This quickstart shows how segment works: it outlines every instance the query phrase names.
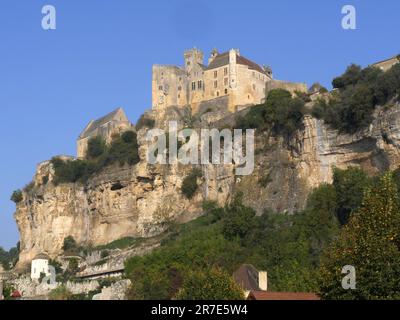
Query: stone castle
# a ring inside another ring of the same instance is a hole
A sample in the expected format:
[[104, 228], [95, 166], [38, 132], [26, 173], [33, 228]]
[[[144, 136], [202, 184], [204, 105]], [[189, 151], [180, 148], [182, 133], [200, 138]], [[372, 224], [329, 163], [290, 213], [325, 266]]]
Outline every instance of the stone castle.
[[264, 66], [263, 67], [241, 55], [238, 49], [232, 49], [223, 53], [219, 53], [215, 48], [212, 52], [207, 65], [204, 64], [204, 57], [203, 52], [195, 48], [184, 52], [184, 66], [154, 65], [152, 72], [152, 108], [156, 110], [164, 109], [171, 106], [183, 107], [189, 105], [195, 113], [198, 108], [200, 103], [222, 97], [227, 97], [228, 108], [232, 113], [241, 107], [261, 103], [265, 97], [266, 83], [272, 80], [273, 76], [271, 68]]

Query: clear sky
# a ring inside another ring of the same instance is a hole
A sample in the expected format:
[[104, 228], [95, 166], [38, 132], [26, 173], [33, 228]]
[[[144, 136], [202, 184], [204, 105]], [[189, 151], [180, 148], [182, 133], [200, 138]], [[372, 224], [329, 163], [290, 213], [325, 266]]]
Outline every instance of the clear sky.
[[[333, 77], [343, 72], [348, 64], [355, 62], [364, 66], [400, 53], [400, 1], [396, 0], [331, 0], [327, 1], [313, 0], [294, 1], [290, 0], [217, 0], [209, 1], [159, 0], [136, 1], [130, 0], [0, 0], [0, 105], [1, 111], [0, 138], [0, 246], [8, 248], [18, 242], [18, 233], [13, 217], [15, 206], [9, 199], [13, 190], [23, 187], [32, 180], [36, 164], [59, 154], [75, 154], [75, 140], [90, 119], [99, 117], [120, 106], [124, 108], [129, 118], [135, 122], [143, 111], [151, 107], [151, 64], [181, 64], [184, 50], [195, 46], [203, 50], [207, 58], [213, 46], [222, 51], [238, 47], [243, 55], [261, 64], [271, 65], [276, 79], [306, 82], [309, 86], [316, 80], [329, 87]], [[341, 26], [341, 10], [344, 4], [353, 4], [357, 11], [357, 30], [344, 30]], [[57, 30], [46, 31], [41, 28], [42, 7], [47, 4], [54, 5], [57, 11]]]

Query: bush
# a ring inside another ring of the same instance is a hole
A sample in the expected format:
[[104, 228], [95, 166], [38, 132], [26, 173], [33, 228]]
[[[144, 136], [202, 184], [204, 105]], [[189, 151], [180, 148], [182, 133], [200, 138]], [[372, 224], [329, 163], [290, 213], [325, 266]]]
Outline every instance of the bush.
[[181, 289], [177, 295], [177, 300], [244, 300], [244, 295], [242, 290], [234, 281], [231, 275], [230, 275], [224, 270], [217, 268], [210, 269], [212, 270], [196, 271], [190, 272], [186, 278]]
[[55, 289], [52, 290], [49, 294], [49, 299], [52, 300], [68, 300], [72, 297], [72, 293], [64, 286], [60, 286]]
[[72, 236], [67, 236], [64, 240], [63, 244], [63, 248], [62, 248], [64, 252], [73, 253], [77, 253], [78, 247], [78, 246], [75, 240]]
[[17, 190], [13, 192], [10, 199], [16, 204], [20, 203], [23, 199], [23, 194], [21, 190]]
[[388, 103], [396, 97], [399, 97], [400, 89], [400, 64], [396, 64], [389, 70], [385, 72], [375, 67], [369, 67], [361, 70], [361, 67], [354, 65], [349, 66], [343, 75], [334, 79], [333, 84], [334, 88], [339, 89], [333, 98], [327, 102], [323, 100], [319, 100], [315, 105], [312, 112], [313, 116], [323, 120], [333, 128], [349, 133], [353, 133], [368, 126], [371, 122], [373, 118], [373, 111], [377, 105], [384, 105]]
[[149, 129], [150, 129], [154, 128], [155, 122], [155, 120], [153, 119], [148, 118], [144, 113], [139, 119], [137, 122], [136, 126], [136, 130], [139, 130], [145, 127]]
[[181, 190], [184, 195], [187, 199], [191, 199], [197, 191], [198, 187], [197, 179], [202, 177], [202, 173], [200, 169], [196, 168], [193, 168], [191, 172], [183, 179]]
[[87, 158], [92, 159], [98, 158], [99, 156], [103, 155], [106, 151], [106, 144], [105, 140], [101, 137], [97, 136], [92, 138], [88, 141], [88, 143]]
[[126, 164], [133, 165], [140, 161], [138, 150], [139, 146], [138, 146], [136, 133], [132, 131], [125, 131], [122, 135], [115, 138], [108, 147], [104, 146], [101, 138], [92, 138], [90, 141], [90, 145], [88, 151], [88, 159], [68, 160], [64, 161], [59, 158], [53, 158], [51, 161], [55, 171], [54, 184], [64, 183], [86, 183], [89, 178], [95, 173], [100, 171], [105, 167], [115, 164], [124, 165]]
[[304, 99], [297, 97], [293, 98], [290, 92], [282, 89], [275, 89], [270, 91], [264, 104], [259, 105], [252, 107], [248, 113], [243, 117], [237, 119], [236, 127], [244, 129], [251, 128], [269, 132], [276, 135], [280, 135], [286, 138], [290, 138], [295, 131], [303, 128], [304, 107], [305, 103]]

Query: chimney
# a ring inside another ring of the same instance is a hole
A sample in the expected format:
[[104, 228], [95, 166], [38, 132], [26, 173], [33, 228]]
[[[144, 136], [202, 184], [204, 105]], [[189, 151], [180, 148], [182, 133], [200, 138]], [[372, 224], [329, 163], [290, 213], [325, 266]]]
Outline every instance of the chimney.
[[261, 291], [267, 291], [268, 287], [268, 281], [267, 272], [265, 271], [260, 271], [258, 277], [259, 287]]
[[218, 54], [218, 50], [215, 48], [214, 48], [211, 53], [210, 57], [208, 61], [208, 64], [210, 64], [215, 58]]

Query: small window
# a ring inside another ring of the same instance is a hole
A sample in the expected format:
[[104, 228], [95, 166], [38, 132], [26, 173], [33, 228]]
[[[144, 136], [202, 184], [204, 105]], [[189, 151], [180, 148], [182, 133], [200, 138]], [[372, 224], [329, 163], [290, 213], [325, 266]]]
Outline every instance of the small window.
[[228, 90], [229, 89], [225, 88], [225, 94], [228, 94]]
[[192, 82], [192, 91], [196, 90], [196, 82]]
[[180, 86], [178, 86], [178, 91], [181, 91], [182, 89], [182, 87]]
[[228, 73], [228, 69], [226, 66], [224, 69], [224, 75], [226, 76]]
[[224, 78], [224, 85], [227, 86], [228, 84], [228, 78]]
[[187, 63], [187, 66], [191, 66], [189, 65], [191, 64], [189, 60]]
[[254, 84], [252, 85], [254, 92], [256, 89], [256, 85]]
[[216, 71], [214, 71], [214, 78], [217, 78], [218, 74], [218, 72]]
[[180, 83], [182, 80], [182, 78], [180, 76], [179, 79]]
[[248, 99], [250, 99], [250, 95], [248, 95]]
[[218, 82], [216, 81], [214, 81], [214, 88], [217, 88], [218, 86]]
[[178, 99], [180, 99], [180, 94], [178, 94]]
[[219, 96], [219, 91], [217, 91], [216, 95]]
[[163, 86], [160, 85], [159, 88], [159, 90], [163, 90]]
[[199, 90], [202, 89], [202, 81], [198, 81], [197, 85]]

